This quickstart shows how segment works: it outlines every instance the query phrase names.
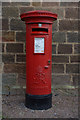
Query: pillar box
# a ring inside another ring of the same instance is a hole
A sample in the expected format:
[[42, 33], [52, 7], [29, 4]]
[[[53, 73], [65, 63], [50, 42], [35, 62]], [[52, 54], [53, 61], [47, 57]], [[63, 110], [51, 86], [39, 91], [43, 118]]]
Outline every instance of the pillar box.
[[52, 25], [53, 21], [57, 20], [57, 14], [53, 14], [52, 12], [44, 11], [36, 10], [38, 11], [30, 11], [26, 13], [21, 14], [20, 16], [22, 21], [25, 21], [26, 27], [26, 96], [25, 103], [28, 108], [39, 110], [51, 108], [52, 106], [52, 99], [51, 86], [51, 82], [52, 64]]

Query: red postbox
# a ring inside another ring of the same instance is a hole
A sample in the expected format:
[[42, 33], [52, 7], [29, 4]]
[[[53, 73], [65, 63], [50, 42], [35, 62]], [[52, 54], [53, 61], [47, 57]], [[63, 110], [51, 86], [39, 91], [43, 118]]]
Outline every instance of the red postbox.
[[44, 11], [36, 10], [38, 11], [30, 11], [26, 13], [20, 14], [21, 20], [25, 21], [26, 25], [26, 98], [25, 102], [27, 107], [33, 109], [47, 109], [51, 107], [52, 105], [52, 100], [51, 85], [51, 81], [52, 63], [52, 24], [57, 18], [57, 14], [53, 14], [52, 12]]

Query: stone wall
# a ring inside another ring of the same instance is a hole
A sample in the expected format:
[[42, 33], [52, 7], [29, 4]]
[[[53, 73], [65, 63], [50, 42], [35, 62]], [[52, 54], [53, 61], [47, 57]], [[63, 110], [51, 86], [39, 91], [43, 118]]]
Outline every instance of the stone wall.
[[26, 27], [24, 23], [25, 22], [22, 22], [20, 18], [20, 14], [28, 11], [37, 10], [45, 10], [53, 12], [58, 14], [58, 20], [54, 22], [52, 32], [52, 79], [52, 88], [75, 88], [78, 86], [79, 74], [79, 70], [80, 54], [79, 56], [80, 50], [80, 33], [78, 33], [79, 28], [80, 30], [80, 25], [79, 21], [80, 17], [79, 10], [79, 3], [61, 2], [62, 3], [56, 2], [9, 2], [3, 2], [2, 5], [2, 59], [3, 65], [2, 63], [3, 73], [2, 79], [3, 85], [3, 94], [11, 94], [18, 93], [18, 90], [22, 92], [23, 92], [26, 84], [26, 52], [25, 48], [26, 44]]

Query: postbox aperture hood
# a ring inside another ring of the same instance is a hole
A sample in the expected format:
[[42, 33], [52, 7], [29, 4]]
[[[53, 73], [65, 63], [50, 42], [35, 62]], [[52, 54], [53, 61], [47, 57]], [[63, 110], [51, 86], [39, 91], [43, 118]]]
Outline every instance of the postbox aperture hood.
[[57, 20], [57, 14], [51, 13], [53, 12], [39, 10], [34, 10], [36, 11], [30, 11], [26, 13], [21, 14], [20, 16], [22, 21], [25, 21], [27, 23], [34, 23], [38, 22], [45, 23], [53, 23], [53, 21]]

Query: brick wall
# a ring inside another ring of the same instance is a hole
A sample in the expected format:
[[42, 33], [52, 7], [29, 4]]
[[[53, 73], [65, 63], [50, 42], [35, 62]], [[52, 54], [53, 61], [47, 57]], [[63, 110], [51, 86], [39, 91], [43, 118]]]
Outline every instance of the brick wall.
[[23, 92], [23, 88], [25, 88], [26, 78], [26, 52], [25, 48], [26, 40], [26, 27], [24, 23], [20, 19], [20, 14], [28, 11], [35, 10], [45, 10], [53, 12], [58, 14], [58, 20], [53, 24], [52, 35], [52, 62], [53, 60], [52, 67], [52, 88], [70, 88], [77, 87], [78, 85], [79, 74], [79, 70], [80, 54], [79, 56], [80, 50], [80, 34], [78, 34], [79, 27], [79, 23], [78, 19], [80, 18], [79, 13], [79, 3], [61, 2], [62, 3], [54, 2], [56, 3], [52, 2], [26, 2], [18, 2], [20, 3], [15, 2], [7, 3], [9, 2], [5, 2], [3, 3], [2, 4], [2, 49], [3, 55], [2, 53], [3, 69], [3, 80], [2, 78], [3, 86], [3, 93], [9, 94], [8, 93], [12, 94], [16, 93], [14, 91], [18, 92], [18, 89], [20, 89], [22, 93]]

